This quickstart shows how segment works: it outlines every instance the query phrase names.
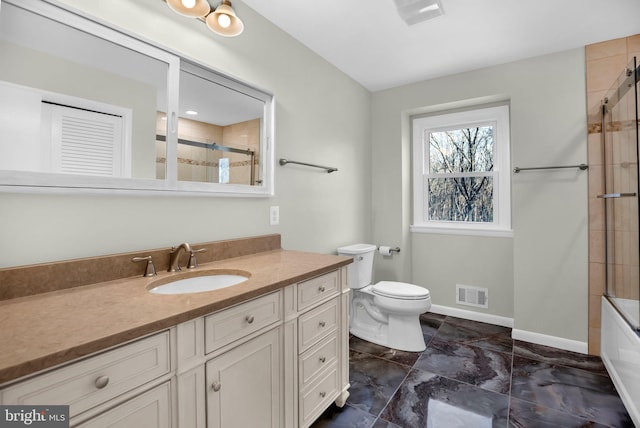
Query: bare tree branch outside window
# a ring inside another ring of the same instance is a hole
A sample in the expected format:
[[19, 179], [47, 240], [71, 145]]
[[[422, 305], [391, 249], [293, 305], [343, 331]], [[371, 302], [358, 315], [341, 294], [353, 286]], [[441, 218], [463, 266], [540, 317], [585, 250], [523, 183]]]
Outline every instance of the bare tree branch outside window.
[[428, 188], [428, 220], [445, 221], [478, 222], [493, 222], [493, 178], [494, 146], [493, 126], [488, 125], [434, 132], [429, 132], [429, 165], [427, 182]]

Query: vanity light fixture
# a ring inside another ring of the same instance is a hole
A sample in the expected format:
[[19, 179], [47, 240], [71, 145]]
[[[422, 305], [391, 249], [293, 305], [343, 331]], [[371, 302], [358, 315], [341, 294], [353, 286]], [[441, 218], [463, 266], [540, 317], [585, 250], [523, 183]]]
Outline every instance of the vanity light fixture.
[[209, 4], [207, 0], [166, 0], [167, 5], [175, 12], [181, 15], [188, 17], [197, 18], [201, 18], [205, 16], [210, 13], [211, 9]]
[[229, 37], [237, 36], [243, 32], [244, 26], [241, 20], [237, 16], [229, 0], [223, 0], [221, 4], [211, 13], [206, 18], [206, 24], [212, 31], [222, 36]]
[[222, 0], [219, 6], [215, 8], [211, 7], [207, 0], [165, 0], [167, 4], [172, 10], [181, 15], [198, 19], [204, 21], [209, 29], [219, 35], [226, 37], [233, 37], [242, 33], [244, 29], [243, 23], [236, 14], [229, 0]]
[[439, 0], [394, 0], [400, 17], [409, 25], [413, 25], [444, 14], [444, 11]]

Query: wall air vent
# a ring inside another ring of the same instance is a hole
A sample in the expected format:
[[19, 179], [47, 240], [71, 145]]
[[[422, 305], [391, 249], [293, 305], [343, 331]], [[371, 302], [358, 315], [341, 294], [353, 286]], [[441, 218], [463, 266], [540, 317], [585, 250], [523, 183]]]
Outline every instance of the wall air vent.
[[482, 288], [478, 287], [456, 284], [456, 303], [458, 304], [472, 306], [477, 307], [488, 308], [488, 288]]

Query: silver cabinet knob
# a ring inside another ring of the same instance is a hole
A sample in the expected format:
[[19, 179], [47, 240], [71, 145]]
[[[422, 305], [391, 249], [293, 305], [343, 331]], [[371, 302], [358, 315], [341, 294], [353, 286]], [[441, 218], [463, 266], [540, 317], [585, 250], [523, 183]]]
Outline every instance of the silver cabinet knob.
[[97, 378], [96, 379], [94, 383], [96, 387], [96, 388], [101, 389], [105, 388], [108, 385], [109, 381], [109, 377], [107, 376], [101, 376]]
[[320, 321], [319, 324], [320, 327], [325, 327], [326, 324], [325, 321]]
[[221, 384], [219, 382], [215, 382], [212, 384], [212, 388], [214, 392], [218, 392], [221, 388]]
[[254, 320], [254, 316], [250, 315], [249, 315], [245, 317], [245, 319], [248, 324], [252, 324]]

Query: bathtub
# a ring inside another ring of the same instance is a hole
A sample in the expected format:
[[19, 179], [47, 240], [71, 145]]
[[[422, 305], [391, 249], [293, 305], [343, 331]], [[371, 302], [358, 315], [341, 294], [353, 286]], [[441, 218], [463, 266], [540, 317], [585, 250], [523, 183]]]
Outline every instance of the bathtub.
[[[620, 315], [607, 298], [603, 296], [601, 306], [602, 323], [601, 328], [601, 357], [635, 425], [640, 427], [640, 337]], [[635, 311], [637, 312], [637, 305]]]

